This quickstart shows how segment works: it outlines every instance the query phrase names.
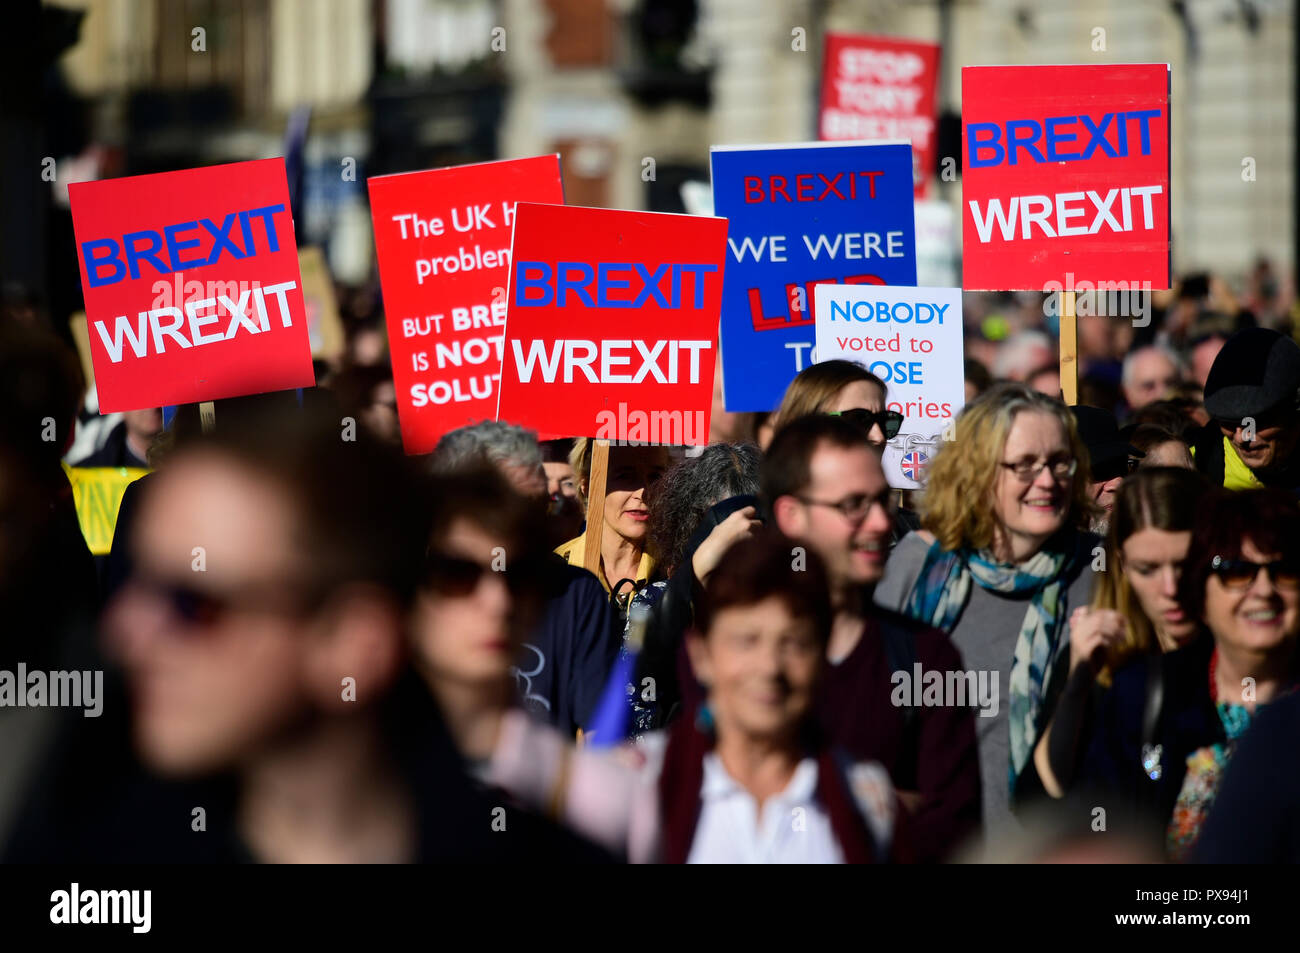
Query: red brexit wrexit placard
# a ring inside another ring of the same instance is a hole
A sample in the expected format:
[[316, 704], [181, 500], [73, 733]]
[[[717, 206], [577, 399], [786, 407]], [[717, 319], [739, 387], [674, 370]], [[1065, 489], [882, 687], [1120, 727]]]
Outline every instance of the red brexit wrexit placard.
[[923, 198], [936, 163], [936, 89], [940, 48], [937, 44], [874, 36], [828, 33], [825, 40], [819, 136], [823, 140], [911, 140], [915, 197]]
[[314, 385], [314, 374], [302, 296], [297, 251], [283, 159], [279, 158], [71, 185], [69, 190], [91, 349], [101, 413], [217, 399]]
[[963, 287], [968, 290], [1059, 290], [1113, 283], [1116, 290], [1167, 289], [1170, 277], [1169, 110], [1169, 68], [1164, 64], [966, 68], [962, 69], [963, 193]]
[[719, 218], [520, 203], [516, 213], [498, 418], [564, 436], [584, 436], [629, 442], [700, 445], [707, 444], [722, 291], [727, 221]]
[[502, 355], [514, 206], [519, 201], [564, 204], [558, 154], [370, 178], [368, 185], [403, 443], [407, 454], [431, 452], [444, 432], [495, 416]]

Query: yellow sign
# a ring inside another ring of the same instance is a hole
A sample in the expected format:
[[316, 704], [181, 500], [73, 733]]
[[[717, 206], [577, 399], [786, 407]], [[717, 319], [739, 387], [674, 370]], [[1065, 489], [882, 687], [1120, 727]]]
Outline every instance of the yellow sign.
[[331, 274], [322, 249], [318, 247], [304, 247], [299, 249], [299, 262], [303, 296], [313, 358], [332, 359], [342, 356], [345, 348], [345, 335], [335, 295]]
[[150, 471], [142, 468], [102, 467], [86, 468], [65, 466], [73, 490], [75, 506], [81, 529], [91, 553], [95, 555], [104, 555], [110, 552], [118, 513], [125, 489], [132, 482]]

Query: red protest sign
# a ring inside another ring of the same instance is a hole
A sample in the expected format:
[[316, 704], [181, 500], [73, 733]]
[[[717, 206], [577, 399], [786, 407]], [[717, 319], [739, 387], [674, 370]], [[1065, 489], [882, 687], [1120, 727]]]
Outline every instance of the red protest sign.
[[1169, 73], [1167, 65], [963, 67], [963, 287], [972, 290], [1085, 290], [1104, 282], [1119, 290], [1166, 289], [1170, 275], [1169, 119]]
[[727, 220], [718, 218], [520, 203], [516, 214], [498, 418], [563, 436], [585, 436], [628, 442], [701, 445], [707, 444], [722, 290]]
[[936, 162], [936, 89], [940, 48], [936, 44], [873, 36], [828, 33], [825, 40], [819, 138], [825, 140], [910, 140], [912, 145], [913, 171], [916, 198], [924, 196]]
[[441, 434], [496, 414], [515, 202], [564, 203], [558, 154], [370, 178], [368, 184], [403, 443], [407, 454], [433, 451]]
[[314, 385], [314, 376], [293, 225], [283, 161], [279, 158], [70, 185], [69, 192], [101, 413], [202, 401]]

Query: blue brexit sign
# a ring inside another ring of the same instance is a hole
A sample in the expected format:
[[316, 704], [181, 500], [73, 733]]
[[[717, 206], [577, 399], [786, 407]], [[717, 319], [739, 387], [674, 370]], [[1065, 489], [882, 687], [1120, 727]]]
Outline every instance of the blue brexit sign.
[[711, 154], [715, 215], [729, 219], [728, 260], [724, 281], [721, 335], [725, 405], [728, 411], [769, 411], [776, 408], [795, 373], [812, 363], [815, 334], [813, 307], [815, 286], [830, 283], [916, 286], [916, 264], [911, 145], [907, 142], [889, 143], [822, 143], [750, 147], [713, 147]]

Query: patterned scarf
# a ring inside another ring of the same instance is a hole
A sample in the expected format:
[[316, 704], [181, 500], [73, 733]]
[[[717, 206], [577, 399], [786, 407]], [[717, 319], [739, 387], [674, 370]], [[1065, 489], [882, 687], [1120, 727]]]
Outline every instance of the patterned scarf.
[[995, 561], [989, 551], [958, 550], [945, 552], [937, 541], [928, 550], [922, 569], [903, 609], [908, 616], [949, 633], [957, 623], [970, 597], [972, 581], [988, 590], [1030, 599], [1016, 641], [1008, 686], [1010, 738], [1009, 790], [1014, 790], [1015, 781], [1031, 755], [1043, 702], [1046, 680], [1058, 653], [1069, 645], [1061, 636], [1067, 612], [1067, 581], [1075, 561], [1069, 554], [1045, 548], [1022, 564], [1006, 564]]
[[[1230, 761], [1238, 740], [1251, 725], [1253, 717], [1247, 706], [1219, 700], [1215, 676], [1218, 652], [1215, 648], [1209, 667], [1210, 695], [1227, 740], [1194, 750], [1186, 759], [1186, 773], [1166, 831], [1166, 848], [1171, 859], [1179, 863], [1187, 859], [1198, 837], [1204, 821], [1213, 805], [1219, 785]], [[1266, 706], [1256, 705], [1255, 716]], [[1290, 688], [1278, 695], [1290, 694]]]

